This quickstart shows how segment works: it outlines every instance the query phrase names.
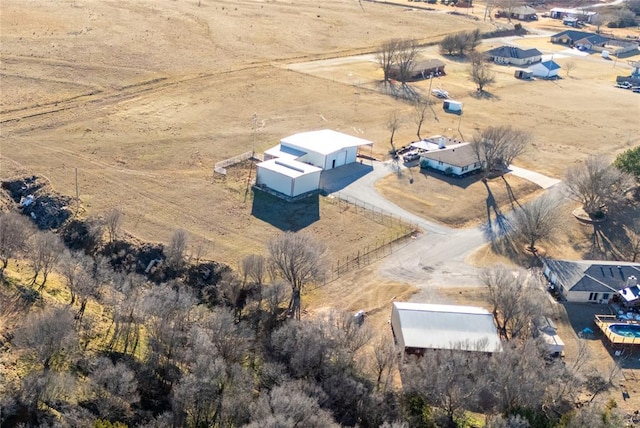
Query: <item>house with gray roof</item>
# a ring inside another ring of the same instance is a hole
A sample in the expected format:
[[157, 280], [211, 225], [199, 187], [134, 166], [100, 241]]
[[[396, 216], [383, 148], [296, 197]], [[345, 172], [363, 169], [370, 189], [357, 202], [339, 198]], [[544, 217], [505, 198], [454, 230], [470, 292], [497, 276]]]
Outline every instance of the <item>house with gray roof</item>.
[[521, 66], [535, 63], [541, 61], [542, 56], [542, 52], [535, 48], [529, 49], [522, 49], [517, 47], [504, 45], [490, 50], [485, 53], [489, 60], [493, 61], [498, 64], [508, 64]]
[[598, 34], [576, 30], [566, 30], [551, 36], [550, 41], [553, 43], [563, 44], [571, 46], [576, 45], [579, 41], [584, 44], [587, 43], [592, 47], [598, 46], [603, 48], [609, 40], [609, 39]]
[[472, 147], [467, 141], [446, 146], [442, 143], [438, 149], [426, 151], [421, 154], [420, 166], [425, 169], [430, 168], [459, 177], [465, 176], [469, 174], [478, 172], [483, 167]]
[[629, 277], [640, 278], [640, 263], [635, 263], [616, 261], [595, 261], [591, 260], [577, 261], [544, 259], [543, 263], [545, 276], [553, 288], [568, 301], [573, 302], [607, 303], [618, 291], [629, 286]]
[[489, 354], [502, 351], [502, 344], [495, 325], [492, 313], [485, 309], [479, 307], [427, 304], [400, 302], [392, 302], [391, 322], [392, 332], [397, 345], [404, 354], [415, 355], [421, 355], [430, 350], [457, 350], [465, 352], [481, 352]]

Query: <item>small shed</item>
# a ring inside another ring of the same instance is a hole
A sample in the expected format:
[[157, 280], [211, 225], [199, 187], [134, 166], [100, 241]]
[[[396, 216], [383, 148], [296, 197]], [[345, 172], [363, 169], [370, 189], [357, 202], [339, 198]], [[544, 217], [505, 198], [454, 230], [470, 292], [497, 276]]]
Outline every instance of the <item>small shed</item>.
[[552, 60], [548, 60], [531, 66], [528, 70], [531, 71], [533, 76], [542, 78], [549, 79], [557, 78], [561, 66]]
[[525, 80], [529, 80], [533, 78], [533, 72], [530, 70], [519, 69], [515, 70], [514, 75], [516, 78]]
[[443, 109], [447, 112], [455, 113], [460, 114], [462, 113], [463, 103], [458, 101], [452, 100], [445, 100], [443, 103]]
[[274, 191], [289, 197], [295, 197], [307, 193], [318, 190], [322, 169], [315, 166], [294, 160], [281, 158], [282, 159], [275, 158], [257, 164], [256, 183], [257, 187], [266, 187]]

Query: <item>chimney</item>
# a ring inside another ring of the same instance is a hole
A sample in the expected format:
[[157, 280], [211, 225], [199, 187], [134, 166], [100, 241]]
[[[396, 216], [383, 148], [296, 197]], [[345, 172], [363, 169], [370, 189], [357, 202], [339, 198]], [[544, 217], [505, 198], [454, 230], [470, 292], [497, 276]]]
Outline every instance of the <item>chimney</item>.
[[446, 147], [445, 144], [446, 139], [444, 137], [440, 137], [439, 139], [438, 146], [439, 149], [442, 149]]
[[638, 285], [638, 281], [636, 277], [632, 275], [628, 277], [625, 283], [625, 288], [633, 287], [637, 285]]

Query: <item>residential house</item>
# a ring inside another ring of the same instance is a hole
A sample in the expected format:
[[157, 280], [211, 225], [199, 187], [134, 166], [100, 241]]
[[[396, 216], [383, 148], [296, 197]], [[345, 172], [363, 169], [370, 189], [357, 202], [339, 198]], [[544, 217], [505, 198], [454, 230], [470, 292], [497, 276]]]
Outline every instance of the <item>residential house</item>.
[[610, 40], [598, 34], [576, 30], [566, 30], [559, 33], [552, 35], [550, 39], [551, 43], [563, 44], [573, 46], [579, 41], [580, 41], [584, 44], [588, 43], [592, 48], [597, 46], [600, 47], [604, 47], [607, 43]]
[[[426, 79], [433, 77], [441, 76], [445, 74], [445, 63], [438, 59], [426, 59], [424, 60], [417, 61], [412, 64], [407, 81], [414, 81]], [[399, 65], [394, 64], [389, 71], [389, 77], [395, 80], [401, 80]]]
[[481, 352], [489, 354], [502, 351], [502, 344], [495, 325], [492, 313], [480, 307], [393, 302], [392, 306], [391, 323], [392, 333], [397, 344], [403, 354], [416, 355], [422, 355], [429, 350], [458, 350], [466, 352]]
[[497, 15], [525, 21], [530, 21], [538, 19], [537, 12], [534, 8], [526, 5], [505, 9], [499, 9]]
[[553, 288], [567, 301], [576, 302], [606, 303], [620, 290], [626, 287], [628, 278], [632, 276], [636, 278], [640, 278], [640, 263], [634, 263], [615, 261], [578, 261], [543, 259], [544, 274]]
[[532, 64], [541, 61], [542, 54], [537, 48], [527, 49], [523, 49], [511, 46], [501, 46], [490, 50], [484, 53], [489, 59], [499, 64], [506, 64], [522, 66]]
[[472, 145], [467, 142], [462, 142], [446, 146], [440, 143], [439, 148], [430, 150], [422, 153], [420, 163], [421, 168], [430, 168], [456, 176], [460, 177], [481, 171], [482, 165], [473, 149]]

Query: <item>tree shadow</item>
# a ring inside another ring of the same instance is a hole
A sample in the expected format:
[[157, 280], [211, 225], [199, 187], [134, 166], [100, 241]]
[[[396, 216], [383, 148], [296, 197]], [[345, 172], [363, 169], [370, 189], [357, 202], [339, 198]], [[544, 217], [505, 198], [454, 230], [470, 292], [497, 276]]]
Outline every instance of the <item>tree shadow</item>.
[[512, 209], [516, 209], [516, 204], [518, 208], [522, 208], [522, 206], [518, 201], [516, 196], [512, 188], [509, 183], [505, 177], [504, 173], [501, 177], [505, 185], [510, 204], [511, 204]]
[[319, 200], [320, 196], [316, 193], [302, 199], [294, 201], [288, 201], [260, 190], [254, 190], [253, 195], [252, 215], [257, 218], [270, 224], [281, 231], [290, 231], [295, 232], [303, 229], [307, 227], [320, 219], [319, 208]]
[[476, 90], [476, 91], [470, 93], [470, 96], [478, 100], [500, 101], [500, 97], [490, 92], [485, 90], [481, 91]]
[[507, 239], [509, 233], [511, 229], [511, 225], [505, 215], [501, 211], [491, 190], [486, 179], [483, 179], [482, 181], [487, 191], [486, 206], [487, 220], [482, 228], [485, 235], [490, 241], [492, 244], [503, 238]]

